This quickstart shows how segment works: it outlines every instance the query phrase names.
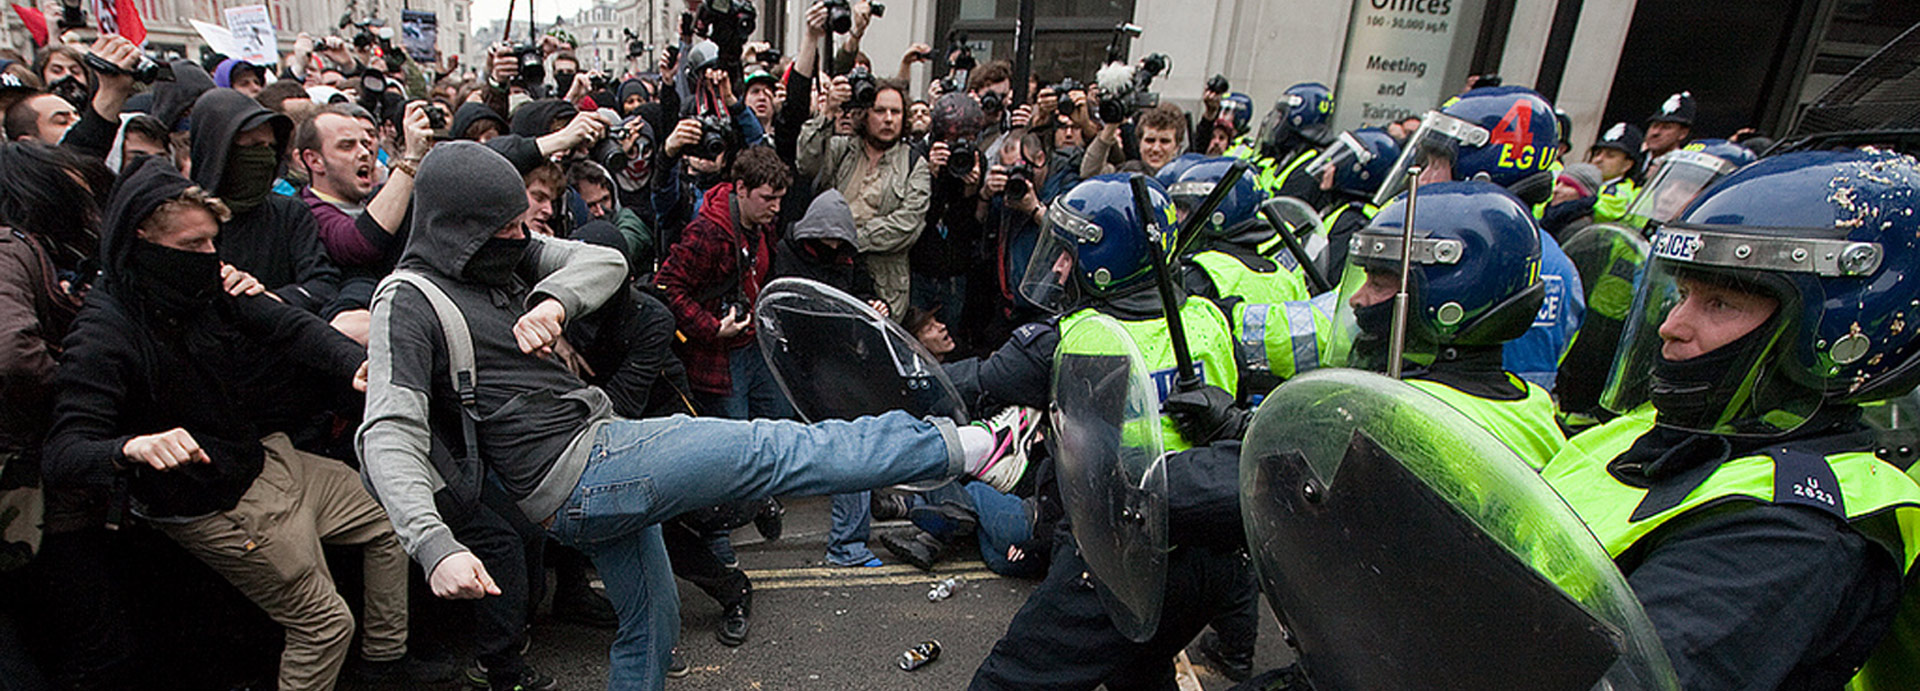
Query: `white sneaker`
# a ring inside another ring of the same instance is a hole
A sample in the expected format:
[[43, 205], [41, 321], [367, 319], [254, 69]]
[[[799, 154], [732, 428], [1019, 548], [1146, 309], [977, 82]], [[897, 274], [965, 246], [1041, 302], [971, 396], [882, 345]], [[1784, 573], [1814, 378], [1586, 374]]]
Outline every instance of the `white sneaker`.
[[1029, 463], [1027, 450], [1038, 431], [1043, 416], [1037, 409], [1015, 406], [1009, 406], [989, 419], [971, 423], [993, 434], [994, 448], [975, 464], [970, 464], [967, 475], [988, 484], [1003, 493], [1010, 493], [1026, 474]]

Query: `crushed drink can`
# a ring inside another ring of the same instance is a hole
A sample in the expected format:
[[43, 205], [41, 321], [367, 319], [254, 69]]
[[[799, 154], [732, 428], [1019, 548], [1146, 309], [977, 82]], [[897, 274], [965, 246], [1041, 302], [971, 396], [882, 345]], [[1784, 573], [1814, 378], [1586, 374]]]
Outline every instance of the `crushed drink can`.
[[899, 664], [900, 668], [907, 671], [913, 671], [934, 661], [939, 657], [941, 650], [939, 642], [931, 639], [922, 642], [903, 652]]

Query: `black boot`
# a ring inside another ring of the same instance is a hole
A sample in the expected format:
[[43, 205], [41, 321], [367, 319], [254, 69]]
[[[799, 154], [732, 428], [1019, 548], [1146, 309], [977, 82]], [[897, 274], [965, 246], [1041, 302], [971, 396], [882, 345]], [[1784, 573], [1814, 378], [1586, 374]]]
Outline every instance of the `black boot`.
[[924, 571], [931, 571], [933, 567], [944, 555], [948, 546], [943, 542], [923, 531], [914, 530], [908, 533], [888, 533], [881, 535], [880, 542], [899, 559], [907, 562]]
[[716, 639], [725, 646], [734, 647], [742, 645], [746, 640], [749, 633], [752, 591], [748, 591], [741, 601], [725, 608], [720, 627], [716, 632]]

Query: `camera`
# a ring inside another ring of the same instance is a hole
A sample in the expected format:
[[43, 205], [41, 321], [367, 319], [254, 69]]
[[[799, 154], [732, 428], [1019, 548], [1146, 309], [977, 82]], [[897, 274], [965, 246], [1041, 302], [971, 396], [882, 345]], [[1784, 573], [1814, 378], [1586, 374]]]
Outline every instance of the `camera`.
[[144, 54], [132, 70], [127, 70], [88, 51], [84, 57], [84, 61], [88, 66], [96, 71], [108, 74], [129, 74], [137, 81], [146, 84], [152, 84], [157, 81], [174, 81], [174, 75], [171, 65]]
[[1056, 97], [1056, 111], [1061, 114], [1070, 116], [1078, 110], [1078, 104], [1070, 96], [1071, 91], [1084, 91], [1086, 86], [1069, 76], [1064, 78], [1057, 84], [1051, 87]]
[[635, 33], [630, 29], [623, 27], [622, 32], [626, 41], [627, 49], [626, 57], [630, 59], [642, 57], [647, 53], [649, 49], [646, 43]]
[[439, 139], [449, 139], [447, 131], [450, 123], [446, 114], [438, 105], [430, 103], [425, 106], [425, 113], [428, 118], [430, 129], [434, 131], [434, 136]]
[[868, 68], [863, 65], [857, 65], [847, 73], [847, 80], [852, 93], [849, 99], [843, 106], [847, 108], [861, 108], [870, 107], [874, 102], [877, 96], [877, 81]]
[[589, 158], [611, 172], [625, 169], [631, 159], [624, 147], [624, 142], [627, 132], [623, 126], [613, 125], [607, 130], [605, 136], [596, 142], [588, 154]]
[[1015, 199], [1024, 197], [1032, 192], [1032, 180], [1033, 172], [1030, 166], [1025, 163], [1019, 163], [1010, 167], [1005, 171], [1006, 181], [1004, 188], [1004, 193], [1008, 199]]
[[720, 42], [717, 37], [710, 35], [716, 30], [735, 37], [743, 38], [753, 33], [757, 20], [757, 10], [751, 0], [703, 0], [696, 21], [695, 28], [705, 27], [703, 34]]
[[1206, 86], [1206, 91], [1219, 94], [1225, 94], [1229, 92], [1231, 87], [1229, 81], [1221, 74], [1217, 74], [1208, 79]]
[[676, 66], [679, 60], [680, 52], [680, 47], [676, 44], [670, 44], [665, 48], [666, 54], [666, 68], [670, 70]]
[[998, 118], [1006, 109], [1005, 100], [1001, 92], [989, 90], [979, 94], [979, 102], [981, 109], [992, 119]]
[[971, 137], [962, 137], [949, 143], [949, 157], [943, 170], [943, 174], [954, 179], [963, 179], [974, 170], [979, 156], [979, 152]]
[[959, 71], [969, 71], [977, 67], [977, 63], [968, 44], [968, 34], [962, 31], [955, 30], [950, 32], [947, 52], [950, 57], [949, 63], [952, 70]]
[[834, 34], [846, 34], [851, 31], [853, 23], [852, 9], [849, 0], [825, 0], [824, 4], [828, 14], [828, 27]]
[[783, 53], [779, 49], [769, 48], [758, 53], [756, 57], [759, 62], [767, 67], [770, 71], [777, 67], [783, 58]]
[[612, 85], [610, 78], [601, 74], [595, 74], [589, 76], [590, 85], [593, 90], [598, 91], [610, 90]]
[[1142, 60], [1140, 66], [1131, 68], [1124, 65], [1110, 65], [1101, 71], [1102, 89], [1111, 95], [1101, 98], [1098, 113], [1103, 123], [1119, 123], [1131, 117], [1140, 110], [1158, 106], [1160, 99], [1159, 94], [1150, 90], [1152, 81], [1168, 69], [1171, 60], [1163, 54], [1155, 53]]
[[699, 158], [718, 160], [727, 153], [729, 146], [729, 139], [732, 132], [731, 124], [724, 118], [712, 115], [704, 115], [697, 119], [701, 129], [700, 139], [689, 155]]
[[510, 47], [507, 53], [513, 56], [518, 67], [515, 83], [524, 86], [541, 84], [545, 79], [545, 70], [543, 56], [537, 44], [521, 43]]

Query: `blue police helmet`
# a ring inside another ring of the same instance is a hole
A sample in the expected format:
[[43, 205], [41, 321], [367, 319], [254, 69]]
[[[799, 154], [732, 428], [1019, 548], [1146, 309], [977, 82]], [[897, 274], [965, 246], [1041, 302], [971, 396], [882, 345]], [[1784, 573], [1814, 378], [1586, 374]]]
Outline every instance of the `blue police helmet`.
[[[1419, 352], [1418, 346], [1495, 346], [1523, 335], [1532, 324], [1546, 292], [1539, 276], [1542, 250], [1538, 228], [1527, 206], [1500, 186], [1480, 181], [1425, 184], [1420, 188], [1407, 292], [1410, 298], [1408, 352]], [[1398, 272], [1405, 217], [1404, 196], [1383, 209], [1350, 242], [1348, 257], [1354, 268]]]
[[1154, 251], [1164, 259], [1171, 253], [1174, 239], [1174, 209], [1166, 189], [1151, 177], [1145, 177], [1149, 190], [1149, 219], [1142, 219], [1135, 206], [1130, 180], [1135, 174], [1116, 173], [1089, 178], [1055, 199], [1048, 208], [1044, 232], [1023, 275], [1020, 293], [1040, 308], [1059, 313], [1078, 303], [1081, 295], [1110, 299], [1153, 284]]
[[1253, 102], [1250, 96], [1241, 92], [1234, 92], [1229, 94], [1222, 99], [1221, 106], [1223, 113], [1228, 116], [1233, 124], [1236, 136], [1246, 134], [1249, 128], [1253, 106]]
[[[1920, 201], [1920, 161], [1888, 151], [1800, 151], [1761, 160], [1730, 174], [1700, 194], [1672, 221], [1659, 226], [1620, 343], [1622, 348], [1600, 402], [1616, 412], [1652, 402], [1662, 425], [1717, 434], [1776, 435], [1801, 427], [1825, 406], [1853, 404], [1896, 397], [1912, 390], [1920, 378], [1920, 334], [1906, 322], [1915, 311], [1916, 269], [1920, 267], [1920, 220], [1910, 212]], [[1693, 357], [1710, 359], [1706, 396], [1681, 399], [1655, 385], [1654, 375], [1666, 366], [1660, 330], [1686, 302], [1687, 291], [1705, 285], [1774, 298], [1773, 313], [1744, 335]]]
[[1450, 165], [1453, 180], [1486, 180], [1500, 185], [1528, 204], [1541, 203], [1550, 197], [1556, 176], [1553, 166], [1558, 159], [1558, 129], [1551, 105], [1534, 91], [1518, 85], [1477, 88], [1449, 99], [1439, 110], [1426, 113], [1421, 126], [1403, 147], [1402, 155], [1373, 201], [1381, 205], [1405, 189], [1405, 172], [1413, 166]]
[[1154, 177], [1162, 186], [1171, 187], [1190, 166], [1209, 159], [1204, 154], [1189, 152], [1180, 155], [1168, 163], [1155, 173]]
[[1332, 136], [1331, 117], [1333, 106], [1332, 90], [1322, 84], [1309, 82], [1294, 85], [1284, 91], [1262, 124], [1261, 154], [1276, 159], [1303, 145], [1325, 146]]
[[1692, 141], [1680, 148], [1685, 150], [1701, 152], [1724, 160], [1736, 167], [1741, 167], [1754, 162], [1757, 158], [1753, 151], [1739, 144], [1733, 143], [1725, 139], [1709, 138]]
[[[1257, 224], [1261, 229], [1265, 227], [1257, 212], [1266, 195], [1255, 184], [1253, 171], [1249, 170], [1241, 175], [1200, 231], [1203, 237], [1218, 239], [1233, 236]], [[1235, 165], [1246, 165], [1240, 159], [1214, 156], [1189, 166], [1168, 189], [1172, 201], [1184, 224], [1186, 214], [1201, 205], [1215, 190], [1218, 184]]]
[[1342, 133], [1307, 167], [1307, 173], [1317, 179], [1328, 166], [1334, 167], [1333, 190], [1363, 198], [1371, 197], [1389, 175], [1401, 153], [1400, 143], [1383, 129], [1368, 127]]

